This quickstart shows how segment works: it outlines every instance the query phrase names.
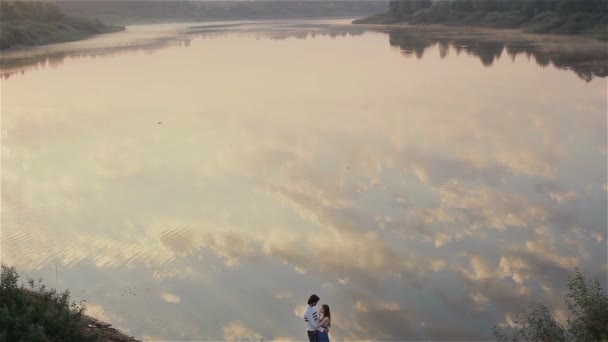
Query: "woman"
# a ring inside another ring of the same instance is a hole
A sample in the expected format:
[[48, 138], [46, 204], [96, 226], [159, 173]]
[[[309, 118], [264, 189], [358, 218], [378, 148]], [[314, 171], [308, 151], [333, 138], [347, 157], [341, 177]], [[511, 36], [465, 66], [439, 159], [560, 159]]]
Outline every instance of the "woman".
[[329, 342], [329, 329], [331, 326], [331, 315], [329, 306], [327, 304], [323, 304], [320, 310], [321, 320], [317, 326], [318, 329], [319, 327], [323, 328], [323, 332], [319, 332], [318, 338], [319, 338], [318, 342]]

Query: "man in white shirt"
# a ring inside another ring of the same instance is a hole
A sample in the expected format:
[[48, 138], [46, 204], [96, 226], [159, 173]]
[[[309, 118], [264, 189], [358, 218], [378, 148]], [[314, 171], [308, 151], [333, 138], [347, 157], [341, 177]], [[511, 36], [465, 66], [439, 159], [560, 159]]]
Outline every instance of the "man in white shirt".
[[306, 309], [304, 314], [304, 318], [308, 336], [309, 342], [318, 342], [318, 332], [323, 331], [323, 327], [316, 328], [320, 321], [320, 318], [316, 308], [315, 307], [320, 299], [315, 293], [309, 297], [308, 301], [308, 305]]

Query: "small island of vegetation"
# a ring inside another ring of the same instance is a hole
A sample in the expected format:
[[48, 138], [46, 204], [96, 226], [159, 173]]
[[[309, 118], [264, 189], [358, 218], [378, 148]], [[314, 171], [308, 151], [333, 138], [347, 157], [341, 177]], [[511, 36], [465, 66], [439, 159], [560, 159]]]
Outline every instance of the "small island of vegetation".
[[577, 34], [590, 36], [604, 41], [608, 40], [608, 2], [604, 0], [531, 0], [524, 1], [510, 0], [410, 0], [394, 0], [389, 2], [388, 12], [353, 21], [354, 24], [395, 24], [399, 23], [414, 24], [438, 24], [503, 28], [519, 28], [526, 32], [532, 33]]
[[28, 279], [27, 284], [19, 284], [20, 276], [14, 267], [1, 265], [0, 286], [0, 342], [66, 341], [91, 342], [137, 342], [139, 341], [122, 333], [108, 324], [95, 319], [84, 314], [85, 307], [84, 302], [71, 302], [69, 291], [59, 292], [54, 289], [49, 289], [39, 280]]
[[4, 1], [0, 2], [0, 49], [24, 46], [31, 46], [78, 40], [92, 35], [119, 31], [124, 30], [124, 26], [106, 25], [95, 19], [83, 18], [68, 16], [54, 3], [34, 1]]

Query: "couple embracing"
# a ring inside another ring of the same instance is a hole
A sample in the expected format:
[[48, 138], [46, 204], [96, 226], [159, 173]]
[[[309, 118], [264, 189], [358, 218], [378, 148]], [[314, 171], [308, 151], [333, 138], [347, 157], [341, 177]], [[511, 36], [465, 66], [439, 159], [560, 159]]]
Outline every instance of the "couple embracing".
[[317, 305], [320, 299], [315, 293], [308, 298], [308, 305], [304, 314], [304, 318], [306, 326], [309, 342], [329, 342], [329, 329], [331, 325], [331, 316], [329, 306], [326, 304], [321, 305], [321, 308], [317, 311], [316, 305]]

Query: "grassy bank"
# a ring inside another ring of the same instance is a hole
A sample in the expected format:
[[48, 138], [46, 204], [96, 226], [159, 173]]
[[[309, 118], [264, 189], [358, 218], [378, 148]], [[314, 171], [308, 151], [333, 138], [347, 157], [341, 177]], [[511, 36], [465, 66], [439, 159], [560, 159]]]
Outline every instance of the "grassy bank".
[[24, 46], [31, 46], [78, 40], [92, 35], [119, 31], [125, 29], [121, 26], [107, 25], [95, 19], [73, 17], [65, 15], [55, 4], [43, 2], [0, 1], [0, 49]]
[[27, 342], [36, 341], [80, 341], [84, 342], [101, 341], [132, 342], [136, 340], [121, 333], [107, 324], [84, 315], [85, 306], [83, 302], [78, 303], [70, 301], [70, 291], [58, 292], [53, 289], [49, 289], [40, 281], [28, 280], [26, 284], [19, 284], [19, 275], [15, 268], [2, 265], [0, 279], [0, 342], [19, 341]]
[[357, 24], [387, 24], [404, 23], [417, 25], [422, 24], [439, 24], [497, 28], [518, 28], [530, 33], [571, 34], [585, 35], [601, 40], [608, 41], [608, 2], [604, 0], [566, 0], [554, 1], [536, 0], [522, 1], [500, 0], [477, 1], [473, 0], [450, 0], [442, 1], [420, 0], [410, 1], [390, 1], [387, 12], [374, 15], [353, 21]]

